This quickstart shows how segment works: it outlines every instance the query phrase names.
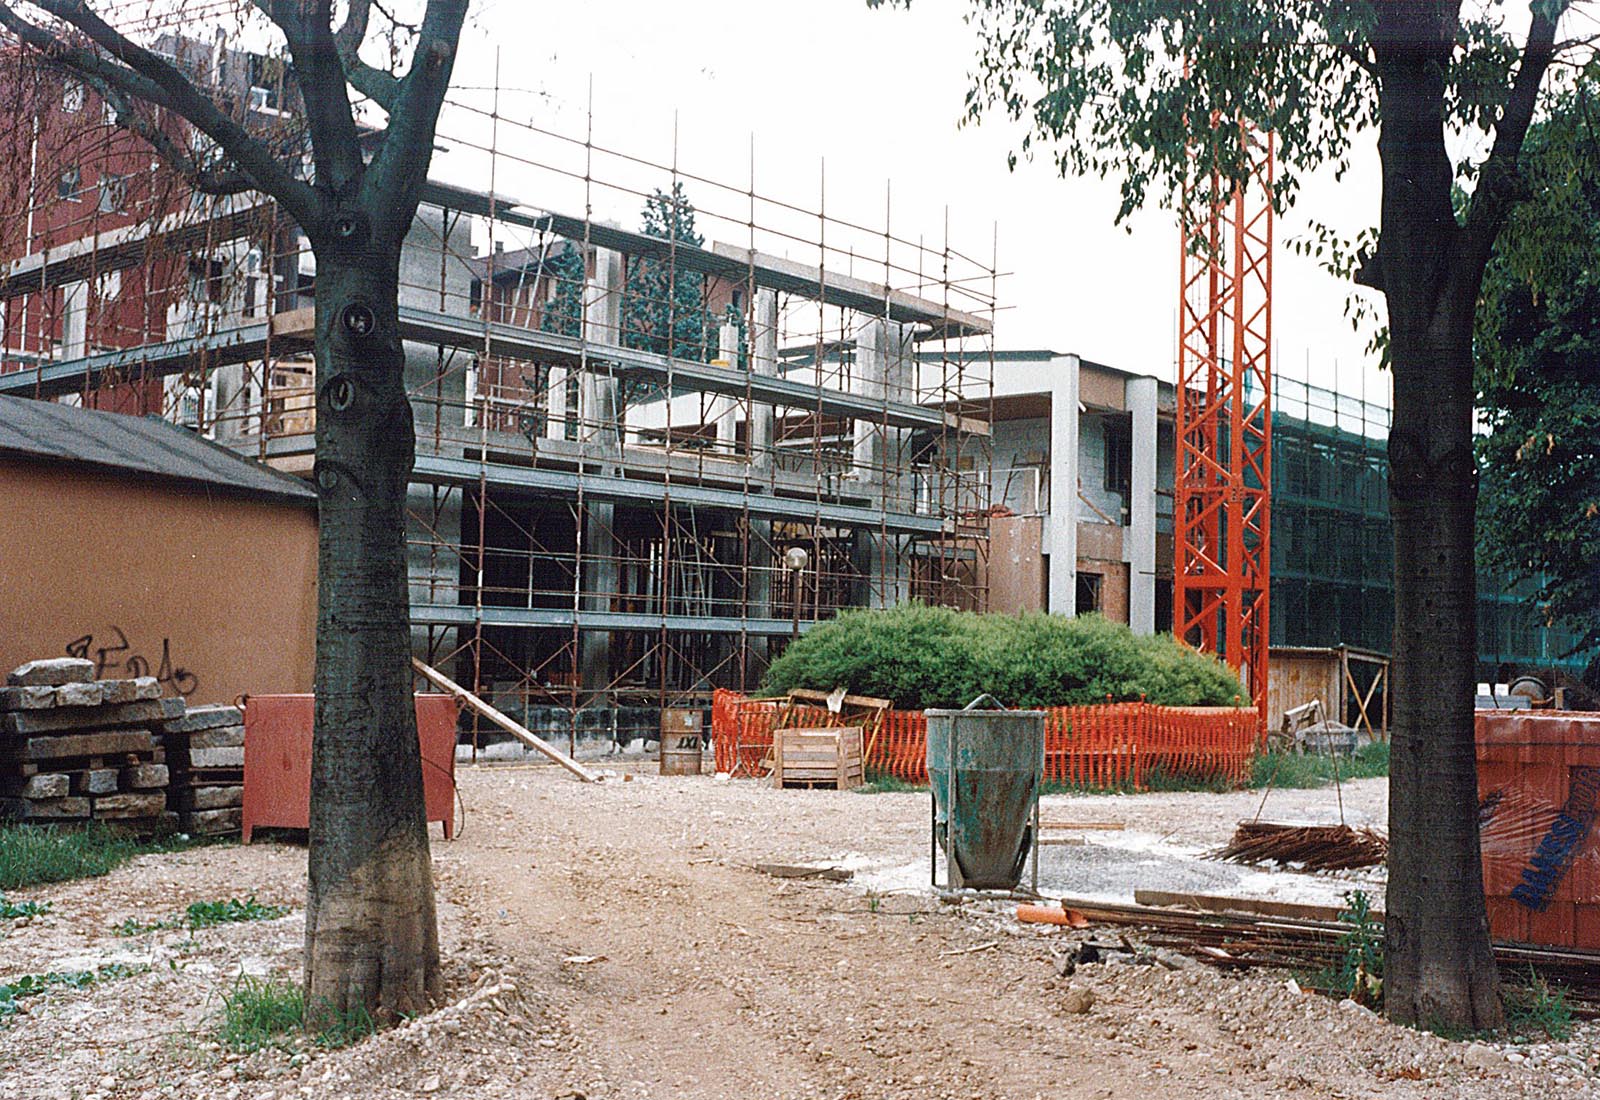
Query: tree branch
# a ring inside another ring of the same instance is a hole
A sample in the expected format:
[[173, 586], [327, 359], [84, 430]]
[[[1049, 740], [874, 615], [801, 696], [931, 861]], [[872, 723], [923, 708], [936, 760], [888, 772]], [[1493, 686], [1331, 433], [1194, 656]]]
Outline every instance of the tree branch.
[[392, 74], [368, 64], [359, 58], [359, 49], [366, 36], [373, 0], [351, 0], [350, 11], [334, 38], [346, 78], [352, 87], [387, 111], [391, 111], [401, 82]]
[[369, 211], [381, 211], [391, 234], [402, 237], [412, 223], [425, 179], [439, 114], [449, 83], [469, 0], [428, 0], [409, 70], [401, 81], [390, 112], [389, 124], [362, 186], [364, 204]]
[[1521, 150], [1537, 104], [1540, 86], [1554, 55], [1556, 21], [1546, 15], [1546, 5], [1536, 0], [1531, 5], [1533, 18], [1515, 78], [1495, 130], [1495, 140], [1479, 174], [1479, 181], [1459, 241], [1457, 270], [1476, 279], [1488, 262], [1496, 239], [1514, 205], [1525, 194], [1526, 186], [1520, 175], [1519, 164]]
[[340, 194], [361, 178], [365, 168], [348, 92], [347, 77], [331, 23], [332, 13], [330, 0], [314, 0], [309, 6], [296, 0], [252, 0], [284, 32], [300, 88], [301, 107], [310, 133], [318, 185]]
[[231, 171], [201, 165], [190, 151], [184, 148], [154, 120], [138, 113], [126, 93], [95, 76], [81, 75], [81, 79], [114, 108], [116, 126], [143, 139], [188, 183], [197, 191], [212, 195], [233, 195], [254, 189], [251, 181], [236, 170]]
[[[31, 0], [36, 6], [73, 26], [126, 67], [122, 68], [104, 63], [82, 72], [104, 78], [112, 85], [178, 113], [215, 141], [257, 188], [277, 198], [301, 225], [316, 217], [322, 204], [311, 187], [293, 176], [268, 147], [227, 116], [170, 62], [128, 40], [91, 10], [83, 0]], [[0, 20], [60, 66], [77, 71], [75, 61], [89, 52], [70, 48], [58, 35], [20, 19], [10, 3], [0, 2]]]

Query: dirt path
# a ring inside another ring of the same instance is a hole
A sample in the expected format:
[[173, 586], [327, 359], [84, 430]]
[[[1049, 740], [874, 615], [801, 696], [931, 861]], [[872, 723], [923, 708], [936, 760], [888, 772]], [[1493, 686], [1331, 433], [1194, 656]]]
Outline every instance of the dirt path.
[[[1298, 1097], [1590, 1097], [1600, 1035], [1587, 1025], [1567, 1044], [1473, 1048], [1390, 1027], [1361, 1008], [1291, 991], [1283, 975], [1230, 976], [1188, 964], [1178, 969], [1111, 960], [1062, 974], [1062, 959], [1083, 934], [1016, 924], [1007, 905], [942, 906], [925, 890], [926, 795], [772, 791], [752, 783], [648, 776], [593, 788], [546, 768], [475, 768], [461, 775], [467, 818], [461, 840], [435, 845], [444, 940], [456, 1004], [344, 1051], [266, 1051], [240, 1059], [211, 1042], [221, 995], [239, 972], [297, 974], [301, 917], [133, 939], [110, 936], [111, 923], [179, 908], [188, 901], [256, 892], [263, 901], [298, 904], [305, 862], [300, 848], [268, 844], [144, 858], [104, 879], [13, 894], [52, 901], [53, 913], [0, 938], [0, 978], [119, 959], [144, 967], [126, 978], [31, 1001], [28, 1012], [0, 1026], [0, 1096], [98, 1100], [202, 1096], [233, 1100], [439, 1096], [608, 1100], [931, 1097], [995, 1100]], [[1048, 815], [1126, 819], [1133, 837], [1116, 850], [1150, 872], [1225, 837], [1251, 795], [1051, 799]], [[780, 881], [751, 869], [761, 862], [829, 862], [858, 869], [845, 885]], [[1107, 873], [1103, 855], [1074, 855], [1054, 870], [1069, 881]], [[1346, 791], [1347, 807], [1366, 814], [1382, 806], [1381, 784]], [[1290, 795], [1287, 811], [1321, 809], [1315, 795]]]

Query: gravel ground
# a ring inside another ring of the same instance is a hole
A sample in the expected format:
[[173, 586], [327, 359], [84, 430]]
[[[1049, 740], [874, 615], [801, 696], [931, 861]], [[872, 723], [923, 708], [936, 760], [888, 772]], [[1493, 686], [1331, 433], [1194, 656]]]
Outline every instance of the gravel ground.
[[[304, 1049], [232, 1055], [213, 1041], [221, 996], [240, 973], [297, 974], [302, 917], [120, 938], [109, 927], [132, 916], [148, 921], [196, 901], [254, 894], [264, 903], [300, 905], [305, 855], [290, 845], [223, 847], [138, 859], [104, 879], [15, 892], [11, 900], [49, 900], [50, 914], [8, 929], [0, 943], [0, 978], [123, 961], [132, 975], [28, 1000], [28, 1011], [0, 1026], [0, 1097], [283, 1099], [304, 1097], [645, 1098], [805, 1097], [1062, 1098], [1235, 1097], [1583, 1097], [1595, 1095], [1600, 1029], [1584, 1023], [1568, 1042], [1461, 1044], [1390, 1026], [1361, 1007], [1299, 992], [1284, 973], [1224, 974], [1191, 964], [1142, 965], [1115, 951], [1068, 974], [1064, 959], [1085, 937], [1115, 943], [1117, 933], [1019, 925], [1003, 903], [940, 904], [927, 889], [926, 795], [774, 791], [751, 782], [649, 776], [587, 787], [548, 767], [475, 767], [460, 776], [467, 816], [460, 840], [434, 846], [450, 1005], [341, 1052]], [[1319, 900], [1361, 882], [1231, 868], [1195, 859], [1254, 813], [1259, 793], [1047, 798], [1046, 820], [1120, 820], [1127, 831], [1051, 851], [1041, 877], [1051, 891], [1125, 898], [1135, 884]], [[1274, 793], [1263, 816], [1275, 820], [1338, 820], [1331, 791]], [[776, 880], [751, 869], [763, 861], [846, 864], [858, 873], [844, 885]], [[1347, 820], [1382, 823], [1383, 781], [1346, 785]]]

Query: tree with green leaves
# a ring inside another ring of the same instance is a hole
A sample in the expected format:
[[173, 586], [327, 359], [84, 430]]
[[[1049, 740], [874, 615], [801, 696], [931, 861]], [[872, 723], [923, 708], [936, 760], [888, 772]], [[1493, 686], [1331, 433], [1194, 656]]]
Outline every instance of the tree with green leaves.
[[1579, 635], [1579, 651], [1600, 649], [1600, 108], [1582, 88], [1530, 132], [1524, 155], [1530, 198], [1513, 212], [1486, 274], [1478, 321], [1477, 404], [1488, 431], [1478, 437], [1478, 453], [1484, 484], [1479, 516], [1479, 552], [1482, 563], [1512, 578], [1537, 583], [1540, 611], [1548, 622], [1566, 624]]
[[706, 309], [704, 279], [700, 273], [673, 263], [674, 247], [701, 247], [704, 238], [695, 229], [695, 210], [680, 182], [675, 181], [670, 192], [655, 190], [646, 200], [640, 232], [667, 243], [656, 256], [633, 258], [627, 275], [622, 306], [623, 346], [688, 360], [706, 362], [715, 355], [718, 348], [717, 324]]
[[[138, 136], [198, 193], [269, 195], [309, 238], [315, 255], [316, 450], [314, 479], [319, 495], [318, 609], [305, 963], [307, 1011], [319, 1019], [365, 1012], [381, 1022], [427, 1009], [441, 991], [437, 929], [413, 698], [405, 536], [405, 499], [415, 444], [398, 317], [399, 259], [426, 182], [439, 113], [449, 84], [469, 0], [428, 0], [416, 26], [395, 25], [400, 40], [413, 44], [403, 73], [362, 59], [375, 0], [348, 0], [337, 28], [333, 0], [252, 0], [244, 6], [281, 43], [301, 114], [292, 133], [253, 131], [244, 105], [141, 41], [125, 5], [74, 0], [0, 0], [0, 28], [40, 61], [89, 87], [108, 105], [118, 126]], [[364, 137], [352, 101], [352, 89], [388, 116], [386, 127]], [[171, 14], [201, 20], [218, 15], [216, 4], [174, 0]], [[194, 129], [195, 142], [177, 139], [168, 121], [175, 116]]]
[[553, 283], [553, 290], [540, 318], [540, 330], [572, 337], [581, 336], [583, 324], [584, 298], [587, 275], [586, 265], [582, 254], [573, 244], [564, 242], [560, 250], [545, 262], [545, 272]]
[[1572, 19], [1568, 37], [1558, 36], [1568, 0], [1486, 1], [1470, 9], [1449, 0], [972, 0], [968, 17], [978, 41], [967, 119], [995, 114], [1026, 124], [1020, 154], [1048, 153], [1060, 171], [1120, 178], [1122, 218], [1152, 199], [1193, 202], [1202, 213], [1248, 174], [1238, 123], [1272, 132], [1282, 164], [1274, 195], [1281, 208], [1294, 201], [1303, 173], [1325, 165], [1345, 169], [1356, 135], [1375, 131], [1384, 187], [1375, 232], [1334, 251], [1334, 265], [1383, 297], [1395, 402], [1389, 448], [1396, 577], [1389, 882], [1386, 910], [1386, 1012], [1399, 1021], [1467, 1030], [1496, 1027], [1504, 1019], [1482, 893], [1473, 733], [1476, 632], [1474, 557], [1475, 505], [1473, 334], [1480, 284], [1507, 218], [1528, 193], [1522, 149], [1548, 79], [1570, 83], [1593, 62], [1593, 42]]

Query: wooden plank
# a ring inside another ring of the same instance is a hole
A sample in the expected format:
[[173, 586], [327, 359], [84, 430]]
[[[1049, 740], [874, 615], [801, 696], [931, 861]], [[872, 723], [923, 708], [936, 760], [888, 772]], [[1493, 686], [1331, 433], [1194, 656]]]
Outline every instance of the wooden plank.
[[1040, 829], [1088, 830], [1123, 831], [1126, 827], [1125, 822], [1115, 821], [1091, 822], [1056, 821], [1040, 821]]
[[551, 759], [585, 782], [600, 782], [602, 777], [540, 738], [469, 691], [461, 687], [446, 676], [413, 657], [412, 664], [418, 673], [527, 745]]
[[764, 863], [759, 863], [752, 866], [758, 872], [782, 879], [819, 879], [836, 882], [849, 881], [853, 876], [853, 872], [844, 868]]
[[[1338, 907], [1260, 899], [1181, 893], [1158, 890], [1134, 890], [1135, 904], [1166, 907], [1180, 907], [1207, 912], [1236, 913], [1317, 921], [1335, 921], [1343, 910]], [[1374, 912], [1375, 919], [1382, 919], [1382, 912]]]

